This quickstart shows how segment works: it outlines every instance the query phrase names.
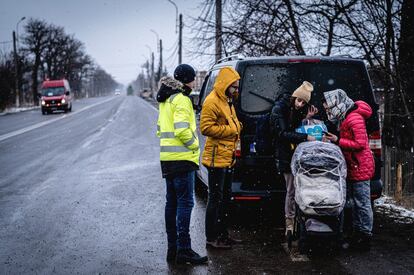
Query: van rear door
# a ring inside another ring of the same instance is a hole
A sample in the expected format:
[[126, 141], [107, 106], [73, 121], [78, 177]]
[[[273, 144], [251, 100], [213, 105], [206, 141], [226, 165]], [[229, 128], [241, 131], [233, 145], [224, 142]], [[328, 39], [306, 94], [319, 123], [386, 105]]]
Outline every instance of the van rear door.
[[301, 72], [294, 65], [276, 60], [266, 60], [262, 62], [249, 63], [241, 61], [238, 70], [241, 75], [240, 90], [240, 97], [237, 106], [236, 106], [239, 120], [243, 123], [243, 129], [241, 139], [241, 153], [236, 164], [234, 180], [240, 183], [240, 189], [243, 191], [258, 192], [283, 192], [285, 189], [283, 175], [277, 172], [273, 155], [274, 153], [272, 137], [269, 122], [270, 113], [276, 99], [282, 94], [291, 92], [295, 87], [297, 79], [302, 79]]
[[315, 85], [312, 95], [311, 104], [317, 106], [320, 111], [317, 118], [327, 121], [326, 116], [321, 103], [323, 92], [339, 88], [343, 89], [354, 100], [365, 100], [373, 109], [373, 114], [367, 123], [368, 134], [377, 132], [379, 128], [377, 109], [369, 78], [363, 62], [358, 60], [328, 59], [295, 60], [291, 59], [279, 59], [257, 62], [241, 61], [237, 69], [241, 75], [240, 96], [237, 106], [238, 116], [243, 125], [241, 154], [234, 178], [243, 182], [246, 188], [251, 185], [261, 188], [269, 187], [274, 188], [281, 187], [274, 181], [283, 181], [282, 176], [277, 173], [273, 158], [273, 149], [270, 130], [267, 121], [275, 100], [283, 93], [291, 94], [305, 79]]

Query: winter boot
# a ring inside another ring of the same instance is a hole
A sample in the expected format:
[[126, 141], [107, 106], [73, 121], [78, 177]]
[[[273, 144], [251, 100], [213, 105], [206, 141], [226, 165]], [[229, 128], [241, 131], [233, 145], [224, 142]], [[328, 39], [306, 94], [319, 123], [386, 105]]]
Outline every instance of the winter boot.
[[176, 259], [177, 264], [186, 264], [184, 263], [193, 264], [203, 264], [207, 263], [208, 259], [207, 256], [202, 257], [191, 249], [187, 249], [183, 250], [178, 250], [177, 254]]
[[168, 248], [167, 255], [167, 262], [174, 262], [176, 259], [177, 250], [174, 246], [174, 248]]

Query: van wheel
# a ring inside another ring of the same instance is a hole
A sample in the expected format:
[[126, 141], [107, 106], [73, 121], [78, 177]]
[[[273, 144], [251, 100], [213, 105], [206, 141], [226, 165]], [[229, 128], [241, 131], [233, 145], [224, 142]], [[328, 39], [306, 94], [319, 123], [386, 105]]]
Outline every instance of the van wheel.
[[48, 113], [46, 111], [42, 111], [42, 115], [46, 115]]

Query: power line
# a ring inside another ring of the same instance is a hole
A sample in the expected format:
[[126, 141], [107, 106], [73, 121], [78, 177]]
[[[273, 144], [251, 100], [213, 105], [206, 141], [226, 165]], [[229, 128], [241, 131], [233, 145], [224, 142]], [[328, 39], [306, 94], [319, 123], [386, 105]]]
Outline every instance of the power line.
[[178, 39], [177, 39], [173, 46], [174, 46], [174, 50], [172, 52], [168, 57], [168, 58], [165, 59], [165, 62], [169, 62], [173, 57], [174, 59], [174, 57], [178, 50]]
[[169, 51], [173, 50], [173, 48], [175, 48], [178, 42], [178, 40], [176, 40], [172, 45], [170, 48], [166, 49], [165, 48], [166, 52], [171, 52]]
[[175, 57], [178, 51], [178, 44], [175, 50], [170, 56], [168, 60], [169, 61], [164, 63], [167, 68], [171, 68], [175, 67], [177, 63], [176, 62]]
[[175, 48], [174, 50], [168, 58], [166, 59], [165, 63], [166, 65], [168, 61], [168, 66], [166, 67], [174, 67], [175, 63], [175, 56], [178, 52], [178, 43], [177, 43]]

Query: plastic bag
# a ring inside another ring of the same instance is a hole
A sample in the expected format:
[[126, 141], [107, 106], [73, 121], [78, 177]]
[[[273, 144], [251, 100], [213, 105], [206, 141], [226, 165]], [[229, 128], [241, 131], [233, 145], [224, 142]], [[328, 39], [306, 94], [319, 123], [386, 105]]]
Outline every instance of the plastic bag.
[[320, 120], [314, 119], [304, 119], [301, 126], [295, 129], [296, 132], [300, 133], [304, 133], [315, 137], [317, 141], [322, 141], [323, 133], [323, 131], [327, 132], [328, 131], [326, 126], [324, 122]]

